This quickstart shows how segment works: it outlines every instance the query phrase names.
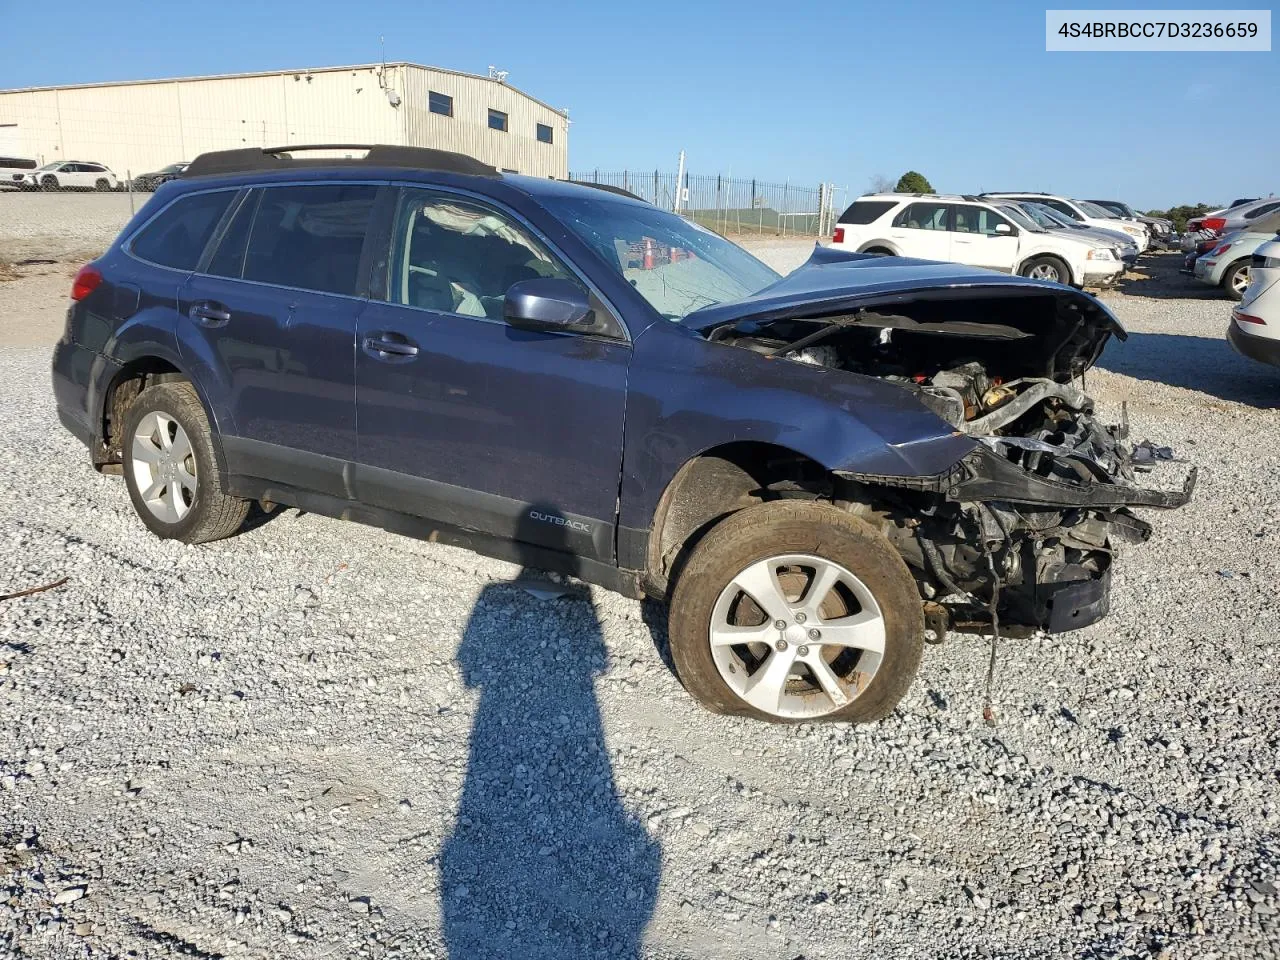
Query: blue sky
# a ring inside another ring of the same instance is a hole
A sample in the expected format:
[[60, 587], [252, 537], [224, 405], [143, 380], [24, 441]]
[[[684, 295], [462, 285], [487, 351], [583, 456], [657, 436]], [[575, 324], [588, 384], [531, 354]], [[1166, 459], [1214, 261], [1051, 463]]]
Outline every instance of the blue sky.
[[815, 183], [824, 179], [861, 193], [875, 174], [895, 178], [908, 167], [922, 171], [938, 190], [1045, 189], [1086, 197], [1116, 197], [1145, 208], [1280, 191], [1280, 64], [1275, 53], [1045, 53], [1043, 4], [803, 2], [779, 3], [739, 0], [662, 4], [474, 0], [416, 4], [402, 0], [221, 0], [212, 4], [59, 1], [56, 17], [47, 5], [0, 0], [0, 88], [374, 62], [380, 57], [379, 35], [386, 36], [386, 56], [483, 74], [490, 63], [510, 72], [509, 82], [571, 113], [571, 168], [674, 170], [679, 149], [687, 152], [691, 171]]

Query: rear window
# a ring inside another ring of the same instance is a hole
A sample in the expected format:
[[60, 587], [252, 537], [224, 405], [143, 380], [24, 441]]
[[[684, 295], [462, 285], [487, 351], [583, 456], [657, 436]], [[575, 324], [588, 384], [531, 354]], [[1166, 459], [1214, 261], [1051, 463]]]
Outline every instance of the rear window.
[[895, 206], [895, 201], [858, 200], [845, 210], [837, 222], [843, 224], [863, 225], [872, 223]]
[[145, 226], [133, 239], [129, 249], [135, 257], [162, 266], [183, 270], [194, 270], [205, 247], [235, 194], [235, 189], [191, 195], [178, 199]]
[[243, 266], [243, 279], [321, 292], [355, 295], [362, 246], [372, 215], [377, 186], [361, 184], [324, 184], [263, 188], [249, 235]]

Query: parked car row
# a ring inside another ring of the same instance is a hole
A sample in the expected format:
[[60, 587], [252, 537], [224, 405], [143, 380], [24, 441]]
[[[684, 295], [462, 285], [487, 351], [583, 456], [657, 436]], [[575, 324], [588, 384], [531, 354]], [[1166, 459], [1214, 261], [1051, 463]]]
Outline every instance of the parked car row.
[[[0, 156], [0, 185], [26, 190], [86, 190], [109, 191], [129, 188], [129, 182], [121, 179], [108, 167], [102, 163], [79, 161], [59, 161], [41, 165], [29, 158]], [[132, 186], [134, 190], [153, 191], [163, 184], [177, 178], [189, 165], [184, 162], [171, 164], [158, 170], [133, 177]]]
[[840, 216], [831, 246], [857, 252], [954, 262], [1082, 287], [1102, 287], [1116, 283], [1126, 267], [1152, 245], [1152, 233], [1145, 223], [1110, 215], [1110, 211], [1089, 202], [1050, 194], [1022, 192], [973, 195], [877, 194], [860, 197]]
[[1250, 284], [1253, 254], [1264, 244], [1273, 239], [1280, 228], [1280, 197], [1238, 200], [1231, 206], [1188, 221], [1188, 229], [1182, 240], [1182, 248], [1185, 254], [1183, 272], [1205, 283], [1219, 287], [1230, 299], [1241, 300]]

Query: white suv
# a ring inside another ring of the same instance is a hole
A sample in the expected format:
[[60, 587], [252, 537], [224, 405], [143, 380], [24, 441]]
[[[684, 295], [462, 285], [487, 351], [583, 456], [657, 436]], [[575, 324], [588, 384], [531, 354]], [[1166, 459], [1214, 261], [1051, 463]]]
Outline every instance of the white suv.
[[102, 164], [73, 161], [61, 161], [48, 164], [26, 174], [24, 186], [29, 189], [57, 190], [64, 189], [83, 189], [105, 191], [118, 189], [118, 180], [112, 171]]
[[1041, 203], [1086, 226], [1122, 231], [1131, 237], [1142, 254], [1151, 246], [1151, 235], [1144, 224], [1115, 217], [1113, 213], [1089, 201], [1082, 201], [1051, 194], [1031, 192], [987, 192], [982, 197], [993, 199], [1008, 199]]
[[1045, 230], [1011, 202], [973, 197], [912, 194], [879, 194], [860, 197], [842, 214], [833, 235], [832, 246], [862, 252], [955, 262], [1078, 286], [1106, 286], [1115, 280], [1124, 269], [1120, 254], [1114, 247]]

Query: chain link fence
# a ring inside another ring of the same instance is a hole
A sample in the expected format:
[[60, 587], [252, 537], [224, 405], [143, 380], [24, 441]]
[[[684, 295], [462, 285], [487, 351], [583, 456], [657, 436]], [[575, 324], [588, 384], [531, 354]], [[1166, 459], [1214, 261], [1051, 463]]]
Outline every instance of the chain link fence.
[[845, 189], [824, 183], [814, 187], [716, 175], [685, 174], [682, 185], [678, 183], [678, 175], [660, 172], [580, 170], [570, 173], [570, 179], [619, 187], [657, 206], [674, 211], [723, 235], [824, 236], [832, 230], [837, 215], [844, 207]]

